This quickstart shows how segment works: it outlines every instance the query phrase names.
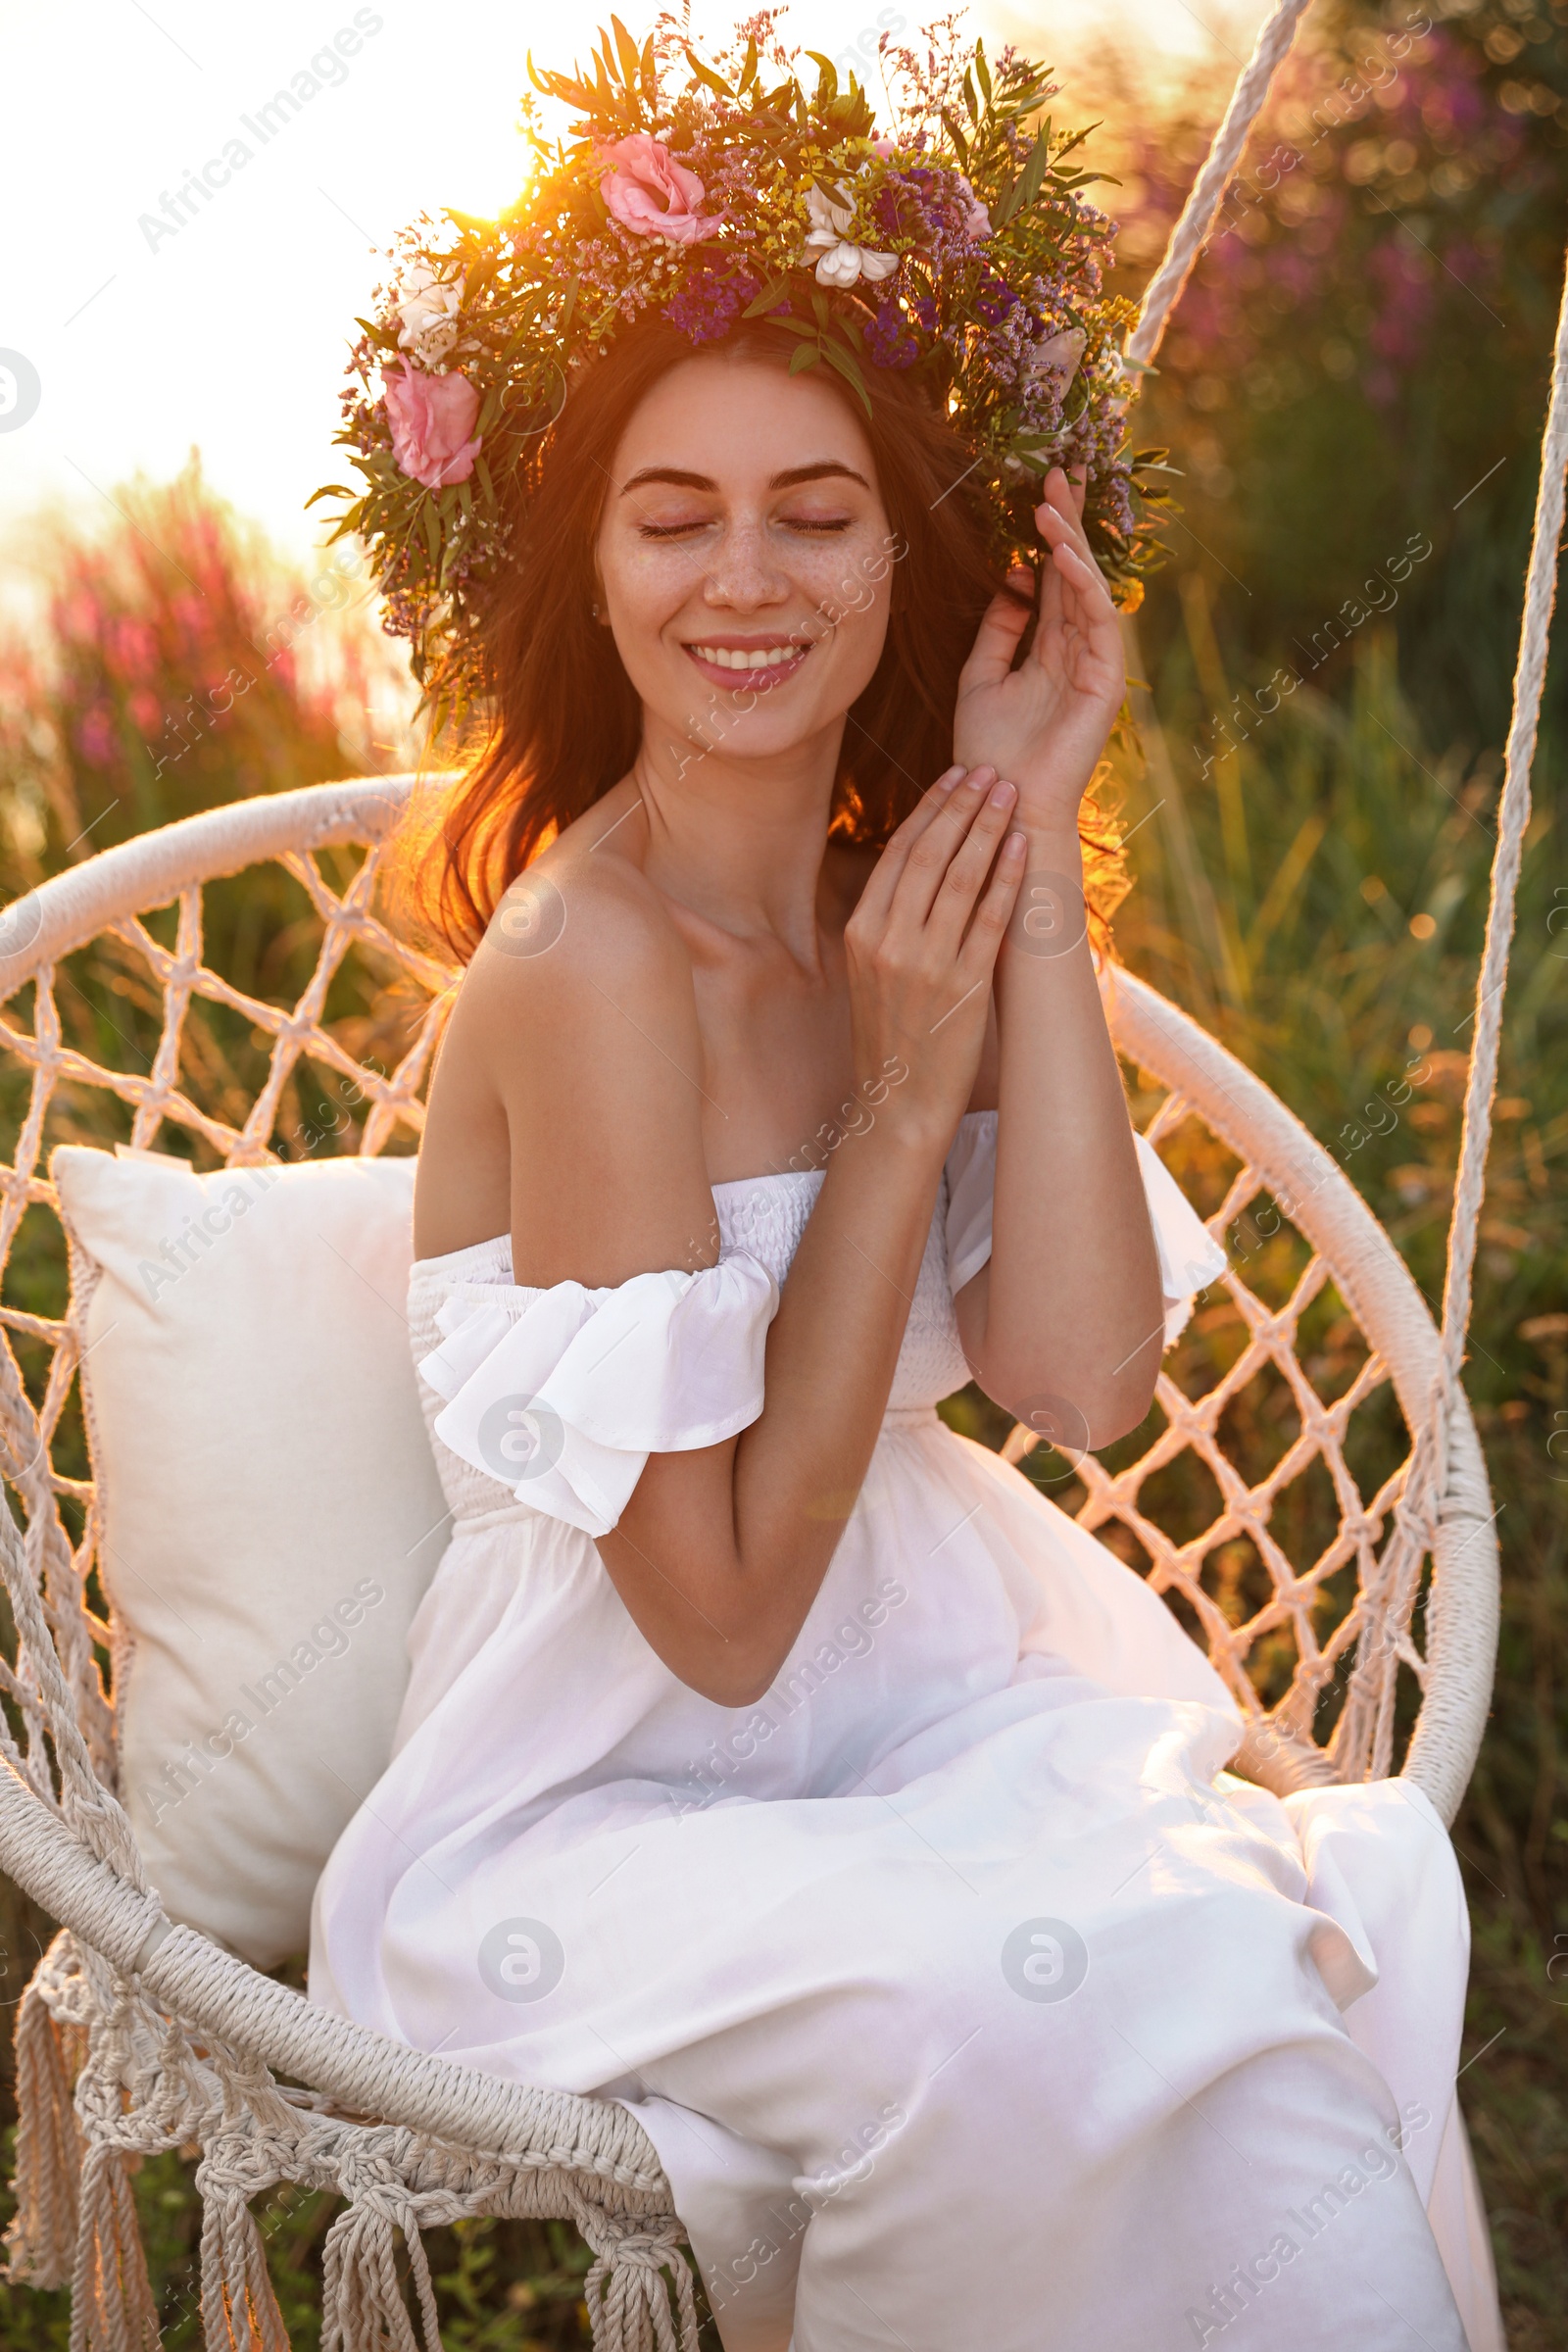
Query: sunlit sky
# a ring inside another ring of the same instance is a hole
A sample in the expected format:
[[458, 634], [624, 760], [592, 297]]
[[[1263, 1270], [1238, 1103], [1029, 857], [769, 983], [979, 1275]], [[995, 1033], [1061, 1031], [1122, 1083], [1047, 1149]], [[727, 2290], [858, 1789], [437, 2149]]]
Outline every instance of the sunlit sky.
[[[20, 353], [23, 402], [35, 376], [37, 405], [20, 425], [0, 413], [0, 532], [46, 498], [89, 511], [136, 468], [167, 478], [197, 445], [210, 480], [291, 551], [316, 545], [321, 528], [302, 512], [306, 495], [341, 470], [331, 444], [347, 338], [378, 276], [375, 254], [411, 217], [446, 204], [488, 215], [515, 191], [525, 152], [514, 128], [527, 53], [562, 66], [586, 53], [603, 11], [588, 0], [449, 0], [417, 8], [403, 0], [273, 0], [258, 9], [216, 0], [78, 0], [47, 8], [7, 0], [1, 13], [9, 100], [0, 171], [8, 236], [0, 298], [0, 368]], [[1247, 49], [1261, 0], [1057, 0], [1034, 14], [992, 0], [972, 11], [976, 32], [1064, 62], [1078, 48], [1120, 38], [1154, 79], [1185, 59]], [[252, 152], [192, 220], [152, 243], [139, 220], [236, 138]], [[796, 0], [784, 23], [800, 44], [839, 54], [880, 16], [876, 0]], [[257, 113], [345, 30], [361, 39], [336, 79], [264, 143], [255, 134]], [[700, 38], [726, 30], [736, 11], [696, 0], [692, 21]]]

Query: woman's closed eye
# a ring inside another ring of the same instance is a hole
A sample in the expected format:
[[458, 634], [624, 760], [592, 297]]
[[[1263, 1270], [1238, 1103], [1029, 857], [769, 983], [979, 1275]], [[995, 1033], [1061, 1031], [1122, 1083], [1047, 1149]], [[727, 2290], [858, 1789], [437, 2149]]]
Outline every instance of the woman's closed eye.
[[712, 527], [718, 518], [711, 515], [699, 515], [660, 521], [646, 520], [637, 525], [638, 535], [645, 540], [665, 540], [688, 536]]
[[[692, 536], [715, 526], [720, 518], [710, 515], [699, 515], [666, 520], [644, 520], [637, 525], [638, 535], [646, 541], [665, 541]], [[811, 537], [843, 534], [852, 527], [854, 519], [851, 515], [787, 514], [777, 517], [778, 526], [802, 536]]]

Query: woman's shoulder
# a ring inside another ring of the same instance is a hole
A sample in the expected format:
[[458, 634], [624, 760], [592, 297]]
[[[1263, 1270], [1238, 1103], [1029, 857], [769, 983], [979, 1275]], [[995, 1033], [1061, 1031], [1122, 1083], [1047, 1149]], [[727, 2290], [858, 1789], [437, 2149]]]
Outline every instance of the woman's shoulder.
[[453, 1022], [469, 1031], [491, 1032], [497, 1051], [576, 1061], [594, 1049], [600, 1031], [632, 1013], [645, 1027], [685, 1026], [693, 1007], [691, 957], [663, 897], [640, 869], [635, 836], [643, 821], [634, 796], [619, 809], [613, 793], [579, 819], [515, 878], [502, 897], [462, 983]]

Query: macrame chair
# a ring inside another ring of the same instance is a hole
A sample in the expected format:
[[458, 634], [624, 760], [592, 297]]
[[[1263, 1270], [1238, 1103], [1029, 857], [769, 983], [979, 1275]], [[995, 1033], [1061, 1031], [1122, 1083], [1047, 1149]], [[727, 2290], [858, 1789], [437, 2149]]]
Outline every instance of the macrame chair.
[[[64, 1474], [52, 1456], [80, 1354], [74, 1321], [0, 1306], [0, 1426], [24, 1527], [0, 1509], [0, 1562], [13, 1621], [16, 1662], [0, 1668], [0, 1864], [62, 1927], [22, 2000], [17, 2028], [19, 2127], [11, 2277], [73, 2289], [72, 2352], [154, 2352], [159, 2334], [129, 2189], [127, 2158], [172, 2147], [200, 2149], [202, 2311], [209, 2352], [287, 2352], [250, 2200], [286, 2180], [346, 2199], [325, 2242], [324, 2352], [418, 2352], [393, 2260], [404, 2235], [426, 2352], [440, 2343], [420, 2230], [473, 2214], [570, 2219], [595, 2252], [586, 2294], [599, 2352], [696, 2352], [695, 2303], [667, 2182], [640, 2127], [618, 2104], [517, 2085], [412, 2050], [321, 2011], [163, 1912], [116, 1795], [115, 1710], [96, 1662], [111, 1641], [89, 1598], [98, 1526], [91, 1485]], [[1140, 1460], [1116, 1474], [1086, 1458], [1084, 1524], [1127, 1530], [1147, 1550], [1153, 1586], [1183, 1599], [1249, 1718], [1241, 1768], [1276, 1788], [1388, 1773], [1401, 1667], [1421, 1695], [1401, 1768], [1451, 1821], [1471, 1771], [1489, 1704], [1497, 1616], [1497, 1558], [1483, 1459], [1459, 1378], [1568, 458], [1568, 295], [1558, 326], [1440, 1331], [1387, 1237], [1333, 1159], [1255, 1077], [1178, 1009], [1123, 969], [1105, 973], [1106, 1007], [1123, 1056], [1168, 1091], [1147, 1129], [1156, 1143], [1196, 1119], [1241, 1162], [1209, 1225], [1218, 1236], [1265, 1192], [1305, 1244], [1306, 1259], [1285, 1303], [1271, 1309], [1232, 1267], [1222, 1283], [1246, 1329], [1244, 1348], [1214, 1388], [1195, 1397], [1161, 1374], [1163, 1428]], [[102, 1089], [131, 1110], [131, 1142], [151, 1146], [168, 1120], [232, 1166], [268, 1161], [286, 1090], [302, 1056], [352, 1079], [368, 1099], [361, 1151], [418, 1136], [421, 1095], [453, 976], [390, 934], [373, 906], [377, 859], [412, 779], [333, 783], [219, 808], [91, 858], [0, 915], [0, 1006], [32, 985], [30, 1027], [4, 1013], [0, 1050], [31, 1073], [29, 1105], [0, 1186], [0, 1270], [25, 1214], [57, 1207], [41, 1167], [62, 1090]], [[204, 887], [271, 860], [303, 887], [322, 932], [312, 977], [291, 1006], [246, 993], [203, 963]], [[163, 1006], [160, 1044], [146, 1075], [107, 1068], [67, 1043], [56, 1000], [57, 966], [98, 938], [143, 962]], [[1265, 25], [1149, 294], [1128, 357], [1149, 365], [1306, 1], [1285, 0]], [[367, 1073], [327, 1020], [328, 990], [350, 954], [427, 1000], [391, 1075]], [[208, 1003], [244, 1017], [270, 1046], [266, 1079], [244, 1111], [199, 1099], [198, 1007]], [[1300, 1431], [1279, 1462], [1250, 1483], [1226, 1452], [1225, 1408], [1250, 1379], [1269, 1369], [1289, 1387]], [[1344, 1394], [1324, 1403], [1298, 1358], [1301, 1317], [1331, 1284], [1367, 1342], [1367, 1358]], [[1413, 1440], [1408, 1459], [1363, 1497], [1344, 1457], [1350, 1415], [1387, 1381]], [[1220, 1509], [1200, 1535], [1176, 1543], [1142, 1505], [1141, 1488], [1189, 1450], [1219, 1487]], [[1269, 1526], [1282, 1495], [1316, 1463], [1331, 1477], [1340, 1530], [1316, 1558], [1293, 1562]], [[1200, 1580], [1215, 1549], [1241, 1538], [1266, 1566], [1272, 1595], [1237, 1626]], [[1265, 1712], [1247, 1665], [1262, 1640], [1295, 1646], [1288, 1689]], [[1345, 1703], [1327, 1752], [1311, 1739], [1319, 1697], [1353, 1651]], [[1354, 1573], [1355, 1596], [1320, 1644], [1315, 1608], [1327, 1580]], [[13, 1347], [18, 1339], [43, 1348], [51, 1363], [40, 1405], [30, 1403]], [[367, 851], [351, 877], [317, 862], [348, 844]], [[176, 905], [174, 944], [162, 944], [142, 915]], [[1429, 1560], [1424, 1652], [1410, 1625]], [[1037, 1440], [1020, 1427], [1004, 1448], [1016, 1461]], [[60, 1512], [67, 1500], [85, 1515], [74, 1544]]]

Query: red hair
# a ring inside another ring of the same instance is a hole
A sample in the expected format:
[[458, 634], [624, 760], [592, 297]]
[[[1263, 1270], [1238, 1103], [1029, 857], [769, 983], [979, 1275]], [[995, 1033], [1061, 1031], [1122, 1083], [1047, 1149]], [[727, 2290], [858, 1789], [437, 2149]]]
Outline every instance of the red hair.
[[[595, 552], [612, 461], [637, 405], [667, 371], [694, 356], [690, 339], [662, 319], [634, 325], [575, 380], [562, 414], [519, 469], [513, 562], [485, 623], [488, 719], [467, 768], [432, 812], [411, 816], [400, 858], [420, 918], [466, 961], [507, 887], [545, 846], [626, 774], [640, 747], [642, 710], [609, 631], [594, 620]], [[951, 760], [956, 684], [984, 609], [1003, 584], [986, 518], [962, 480], [973, 457], [947, 420], [902, 371], [864, 369], [870, 415], [830, 368], [818, 376], [847, 402], [868, 439], [895, 546], [887, 641], [876, 672], [848, 714], [835, 788], [832, 832], [858, 842], [882, 844]], [[1097, 946], [1108, 944], [1108, 916], [1126, 890], [1118, 827], [1089, 795], [1081, 815], [1089, 905]], [[764, 320], [742, 325], [703, 353], [786, 367], [799, 342]]]

